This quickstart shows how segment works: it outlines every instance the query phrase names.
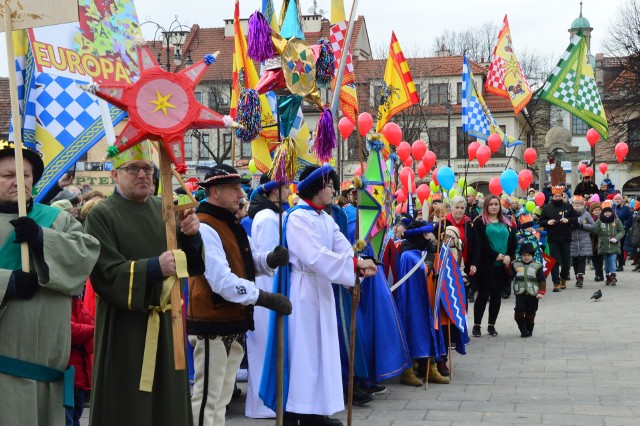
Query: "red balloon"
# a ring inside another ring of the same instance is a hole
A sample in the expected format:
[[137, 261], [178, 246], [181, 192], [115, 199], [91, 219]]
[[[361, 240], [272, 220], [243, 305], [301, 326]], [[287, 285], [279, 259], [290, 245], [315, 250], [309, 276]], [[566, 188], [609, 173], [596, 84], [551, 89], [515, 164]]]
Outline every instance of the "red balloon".
[[477, 150], [478, 150], [480, 146], [481, 146], [479, 142], [475, 141], [470, 143], [467, 149], [468, 151], [468, 155], [469, 161], [473, 161], [476, 157]]
[[407, 167], [411, 167], [413, 164], [413, 160], [410, 155], [403, 161], [403, 165]]
[[487, 141], [489, 147], [493, 153], [496, 153], [501, 146], [502, 144], [502, 138], [496, 133], [495, 133], [491, 135], [490, 136]]
[[395, 209], [396, 214], [400, 215], [403, 213], [407, 213], [408, 208], [408, 204], [404, 203], [402, 203], [396, 206], [396, 211]]
[[350, 136], [354, 129], [354, 124], [349, 118], [345, 117], [341, 118], [338, 125], [339, 131], [343, 139], [348, 139], [349, 135]]
[[383, 135], [386, 139], [391, 145], [397, 146], [401, 143], [402, 139], [402, 129], [396, 123], [390, 122], [385, 124], [382, 130]]
[[599, 141], [600, 137], [600, 136], [596, 130], [592, 128], [591, 128], [587, 131], [586, 136], [587, 140], [590, 146], [592, 147]]
[[429, 198], [430, 194], [430, 190], [429, 186], [425, 184], [421, 184], [417, 189], [417, 194], [418, 198], [422, 204]]
[[400, 179], [400, 182], [403, 186], [407, 184], [408, 180], [411, 181], [415, 180], [415, 173], [411, 167], [403, 167], [400, 171], [399, 175]]
[[585, 170], [584, 174], [588, 176], [592, 177], [594, 173], [593, 168], [589, 167], [588, 166]]
[[526, 163], [530, 166], [536, 161], [537, 157], [537, 153], [534, 148], [527, 148], [524, 152], [524, 159]]
[[421, 161], [425, 154], [427, 150], [427, 148], [426, 143], [422, 140], [417, 140], [413, 143], [412, 148], [412, 154], [413, 158], [417, 161]]
[[435, 169], [434, 169], [432, 173], [432, 179], [437, 186], [439, 186], [439, 182], [437, 177], [439, 169], [439, 167]]
[[578, 167], [580, 173], [584, 175], [585, 173], [586, 167], [587, 167], [585, 163], [580, 163], [580, 165]]
[[526, 190], [530, 185], [533, 180], [533, 176], [531, 171], [527, 169], [522, 169], [518, 174], [518, 182], [520, 187], [524, 190]]
[[420, 162], [417, 167], [417, 170], [419, 178], [422, 179], [427, 176], [428, 172], [423, 162]]
[[373, 123], [373, 120], [372, 115], [366, 112], [364, 112], [358, 115], [358, 129], [360, 133], [363, 137], [367, 134], [372, 127]]
[[599, 164], [599, 169], [600, 171], [603, 175], [607, 173], [608, 168], [607, 164], [603, 162]]
[[627, 143], [623, 142], [619, 142], [621, 143], [616, 144], [614, 151], [618, 161], [620, 163], [623, 161], [627, 154], [629, 149]]
[[437, 159], [435, 153], [431, 151], [426, 151], [426, 152], [423, 157], [422, 160], [427, 170], [431, 170], [436, 163]]
[[354, 173], [355, 176], [362, 176], [363, 171], [366, 170], [366, 165], [362, 165], [364, 166], [364, 170], [362, 169], [360, 165], [358, 165], [355, 170]]
[[478, 149], [476, 155], [480, 167], [483, 167], [491, 157], [491, 149], [486, 145], [481, 145]]
[[395, 194], [396, 200], [399, 203], [406, 201], [406, 196], [402, 190], [397, 190]]
[[534, 196], [534, 200], [537, 206], [541, 208], [544, 205], [545, 201], [545, 196], [542, 192], [539, 192]]
[[495, 177], [490, 180], [489, 185], [489, 189], [492, 194], [497, 196], [501, 196], [502, 192], [502, 188], [500, 183], [500, 179], [499, 177]]
[[406, 159], [410, 157], [411, 153], [411, 147], [409, 143], [405, 141], [402, 141], [397, 147], [396, 152], [401, 161], [404, 163]]

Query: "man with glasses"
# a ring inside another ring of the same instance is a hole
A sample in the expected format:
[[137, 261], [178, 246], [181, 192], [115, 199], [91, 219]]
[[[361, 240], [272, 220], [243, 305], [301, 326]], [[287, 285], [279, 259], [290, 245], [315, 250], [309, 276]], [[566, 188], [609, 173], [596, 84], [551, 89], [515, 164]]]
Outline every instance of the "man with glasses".
[[91, 424], [154, 425], [187, 425], [192, 423], [187, 371], [174, 368], [170, 291], [176, 275], [195, 275], [204, 273], [203, 245], [199, 230], [200, 224], [192, 209], [180, 213], [177, 218], [177, 239], [183, 250], [168, 251], [161, 199], [150, 194], [154, 169], [148, 142], [143, 142], [116, 156], [113, 160], [114, 170], [110, 173], [116, 184], [113, 194], [91, 210], [85, 221], [85, 231], [99, 240], [101, 244], [100, 256], [90, 278], [97, 296]]

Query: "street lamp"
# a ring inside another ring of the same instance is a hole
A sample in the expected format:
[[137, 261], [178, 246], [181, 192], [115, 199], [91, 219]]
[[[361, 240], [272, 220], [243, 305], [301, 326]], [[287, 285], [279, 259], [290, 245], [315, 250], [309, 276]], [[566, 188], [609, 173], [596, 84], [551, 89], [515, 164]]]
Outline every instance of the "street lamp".
[[[182, 48], [190, 31], [189, 27], [179, 22], [177, 14], [174, 20], [169, 26], [167, 30], [161, 25], [149, 19], [146, 20], [141, 26], [148, 23], [154, 24], [156, 27], [153, 42], [155, 49], [156, 43], [160, 43], [162, 48], [166, 51], [166, 61], [164, 66], [167, 71], [171, 71], [171, 59], [173, 59], [173, 63], [176, 67], [182, 64], [183, 59]], [[188, 48], [185, 61], [189, 66], [189, 62], [193, 63], [190, 54], [192, 50]], [[162, 51], [158, 51], [158, 63], [162, 63]], [[174, 50], [173, 58], [169, 57], [172, 46]]]

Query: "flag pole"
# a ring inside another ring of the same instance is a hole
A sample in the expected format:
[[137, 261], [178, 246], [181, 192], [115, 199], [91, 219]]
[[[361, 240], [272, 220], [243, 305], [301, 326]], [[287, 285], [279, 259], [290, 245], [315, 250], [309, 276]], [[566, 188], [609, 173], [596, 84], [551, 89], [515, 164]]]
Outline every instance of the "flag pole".
[[337, 105], [338, 107], [339, 94], [341, 90], [343, 77], [346, 64], [346, 60], [349, 53], [349, 47], [352, 36], [355, 21], [354, 17], [357, 9], [358, 0], [354, 0], [351, 9], [347, 34], [343, 47], [338, 69], [338, 73], [336, 78], [336, 82], [330, 106], [332, 117], [336, 117]]
[[[276, 426], [284, 426], [284, 351], [285, 347], [284, 336], [284, 315], [280, 313], [276, 313], [277, 326], [276, 367]], [[279, 195], [279, 244], [283, 245], [284, 232], [282, 227], [283, 223], [283, 212], [281, 198], [282, 185], [279, 185], [278, 193]], [[276, 104], [277, 124], [278, 140], [281, 144], [281, 118], [279, 108], [278, 97], [276, 94]], [[282, 273], [280, 273], [278, 286], [280, 291], [284, 294], [284, 278]]]
[[449, 360], [450, 380], [453, 380], [452, 356], [451, 345], [451, 323], [449, 323], [448, 326], [448, 352]]
[[[13, 29], [11, 16], [12, 12], [10, 7], [6, 5], [3, 8], [5, 30], [5, 34], [9, 75], [9, 85], [11, 105], [11, 123], [13, 127], [15, 161], [18, 202], [18, 212], [20, 217], [27, 215], [25, 190], [24, 171], [22, 133], [22, 121], [18, 102], [17, 79], [15, 65], [15, 54], [13, 42]], [[30, 272], [30, 268], [29, 251], [27, 242], [20, 243], [22, 270], [25, 272]]]

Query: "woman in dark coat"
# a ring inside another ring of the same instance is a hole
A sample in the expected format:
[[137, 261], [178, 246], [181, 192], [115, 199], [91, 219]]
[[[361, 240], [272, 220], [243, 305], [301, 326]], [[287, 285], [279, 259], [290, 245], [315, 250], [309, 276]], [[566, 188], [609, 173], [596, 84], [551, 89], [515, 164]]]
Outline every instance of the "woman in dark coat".
[[485, 198], [482, 214], [475, 219], [473, 225], [473, 244], [471, 248], [471, 254], [469, 274], [476, 277], [477, 283], [477, 294], [474, 306], [474, 324], [472, 332], [473, 336], [480, 337], [481, 333], [480, 327], [486, 306], [489, 301], [489, 315], [487, 332], [493, 336], [498, 336], [495, 325], [500, 309], [503, 289], [510, 284], [511, 272], [511, 262], [515, 259], [516, 243], [515, 231], [510, 221], [503, 216], [499, 197], [490, 195]]

